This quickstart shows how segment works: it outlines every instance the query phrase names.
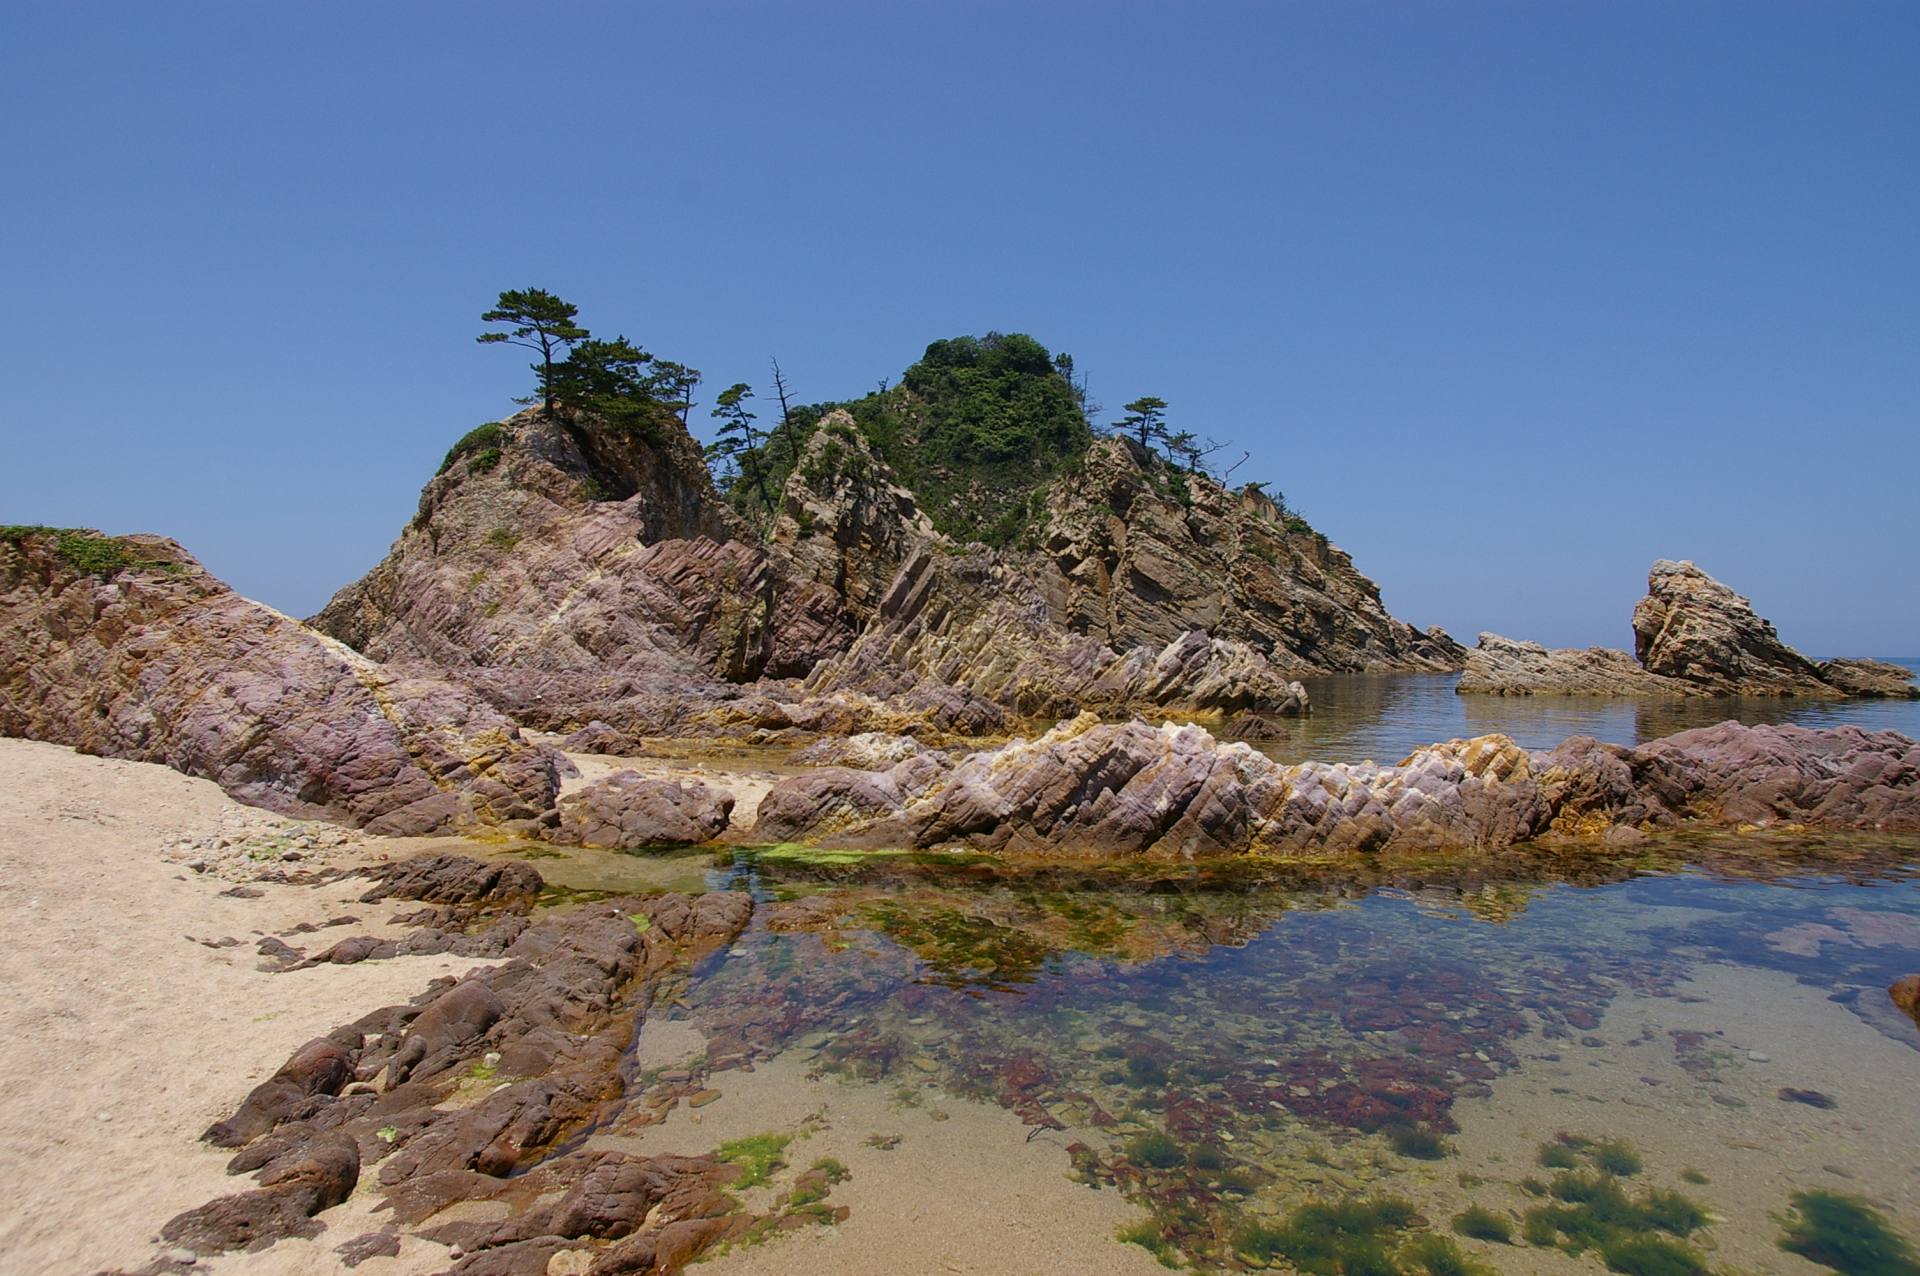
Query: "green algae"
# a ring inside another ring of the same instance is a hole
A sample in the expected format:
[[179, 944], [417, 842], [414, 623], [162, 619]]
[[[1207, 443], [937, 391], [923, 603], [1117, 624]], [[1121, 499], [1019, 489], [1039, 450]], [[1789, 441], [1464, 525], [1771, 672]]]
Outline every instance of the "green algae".
[[1454, 1216], [1451, 1223], [1453, 1230], [1460, 1235], [1475, 1239], [1511, 1244], [1515, 1232], [1511, 1220], [1476, 1204]]
[[1399, 1257], [1403, 1269], [1412, 1272], [1423, 1272], [1428, 1276], [1491, 1276], [1491, 1268], [1470, 1258], [1449, 1237], [1428, 1233], [1411, 1238], [1402, 1248]]
[[1386, 1242], [1412, 1226], [1418, 1215], [1410, 1202], [1394, 1197], [1380, 1196], [1334, 1202], [1310, 1202], [1294, 1208], [1277, 1226], [1250, 1222], [1234, 1235], [1233, 1248], [1238, 1254], [1264, 1265], [1280, 1258], [1311, 1276], [1400, 1276], [1400, 1269]]
[[1883, 1216], [1863, 1199], [1823, 1189], [1794, 1192], [1789, 1216], [1783, 1221], [1783, 1232], [1777, 1242], [1779, 1248], [1849, 1276], [1917, 1276], [1920, 1272], [1920, 1260], [1908, 1239], [1892, 1229]]
[[1397, 1154], [1411, 1159], [1433, 1161], [1442, 1159], [1451, 1153], [1452, 1149], [1449, 1143], [1436, 1132], [1426, 1127], [1412, 1124], [1395, 1124], [1387, 1127], [1384, 1131], [1392, 1148]]
[[1164, 1267], [1177, 1270], [1181, 1265], [1175, 1248], [1163, 1235], [1159, 1223], [1151, 1218], [1120, 1228], [1115, 1237], [1124, 1243], [1137, 1245], [1146, 1250]]
[[1129, 1142], [1125, 1148], [1128, 1157], [1137, 1164], [1156, 1169], [1169, 1169], [1185, 1164], [1187, 1157], [1179, 1143], [1164, 1133], [1155, 1132], [1139, 1136]]
[[720, 1160], [737, 1166], [740, 1172], [730, 1185], [738, 1190], [764, 1185], [769, 1181], [774, 1170], [784, 1165], [784, 1151], [797, 1135], [768, 1132], [721, 1144], [715, 1154]]

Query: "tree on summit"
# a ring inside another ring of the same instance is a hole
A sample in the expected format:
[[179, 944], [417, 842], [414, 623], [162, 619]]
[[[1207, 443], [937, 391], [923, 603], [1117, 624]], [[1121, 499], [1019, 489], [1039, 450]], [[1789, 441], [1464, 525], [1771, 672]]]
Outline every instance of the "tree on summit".
[[1118, 425], [1120, 432], [1134, 436], [1142, 448], [1152, 453], [1154, 444], [1166, 442], [1170, 438], [1165, 420], [1166, 402], [1158, 397], [1145, 396], [1125, 405], [1126, 415]]
[[475, 339], [482, 344], [507, 343], [538, 351], [541, 361], [533, 366], [539, 376], [539, 386], [545, 413], [552, 416], [555, 400], [555, 355], [570, 350], [590, 337], [588, 330], [575, 323], [577, 307], [542, 289], [502, 291], [495, 307], [481, 315], [482, 323], [511, 325], [508, 331], [485, 332]]

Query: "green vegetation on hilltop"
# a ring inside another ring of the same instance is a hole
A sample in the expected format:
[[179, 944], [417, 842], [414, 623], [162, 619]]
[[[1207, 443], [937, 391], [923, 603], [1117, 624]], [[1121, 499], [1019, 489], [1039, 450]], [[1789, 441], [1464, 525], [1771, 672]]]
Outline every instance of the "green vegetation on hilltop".
[[50, 537], [55, 540], [55, 552], [77, 573], [107, 576], [130, 567], [157, 569], [175, 573], [185, 570], [181, 564], [167, 560], [137, 560], [120, 538], [100, 536], [86, 529], [61, 528], [39, 525], [0, 525], [0, 542], [21, 545], [29, 538]]
[[1046, 485], [1080, 460], [1095, 437], [1083, 406], [1083, 392], [1071, 381], [1072, 359], [1054, 356], [1030, 335], [991, 332], [982, 337], [964, 336], [933, 342], [896, 386], [885, 385], [856, 400], [782, 406], [781, 418], [750, 447], [726, 446], [720, 484], [743, 514], [771, 508], [819, 421], [835, 408], [848, 411], [875, 452], [896, 472], [938, 529], [958, 540], [1001, 546], [1016, 543], [1038, 516]]

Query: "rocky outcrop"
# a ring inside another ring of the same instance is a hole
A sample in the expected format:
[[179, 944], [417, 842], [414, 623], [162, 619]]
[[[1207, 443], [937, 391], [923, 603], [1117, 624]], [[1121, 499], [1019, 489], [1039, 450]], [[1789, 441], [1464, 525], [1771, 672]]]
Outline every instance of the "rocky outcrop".
[[212, 780], [239, 800], [291, 815], [342, 821], [385, 833], [420, 834], [531, 817], [553, 805], [562, 756], [526, 741], [512, 723], [468, 689], [439, 677], [411, 676], [393, 670], [228, 589], [171, 540], [149, 536], [109, 538], [86, 532], [46, 533], [29, 530], [0, 539], [0, 733], [54, 742], [105, 756], [153, 762]]
[[660, 845], [693, 845], [713, 840], [727, 829], [735, 801], [730, 793], [696, 782], [684, 784], [668, 780], [647, 778], [632, 770], [622, 770], [592, 783], [561, 799], [558, 826], [550, 834], [551, 840], [570, 845], [606, 849], [635, 849]]
[[1463, 694], [1614, 696], [1920, 697], [1909, 669], [1870, 660], [1836, 660], [1815, 664], [1781, 641], [1771, 623], [1755, 614], [1748, 600], [1688, 562], [1658, 560], [1650, 572], [1648, 593], [1632, 613], [1637, 654], [1603, 648], [1551, 650], [1485, 633], [1468, 656], [1457, 690]]
[[1466, 664], [1455, 690], [1463, 694], [1601, 696], [1682, 696], [1703, 694], [1691, 683], [1650, 673], [1624, 651], [1609, 648], [1549, 649], [1537, 643], [1512, 640], [1493, 633], [1482, 633], [1475, 648], [1468, 652]]
[[1850, 697], [1907, 699], [1920, 698], [1920, 687], [1914, 686], [1915, 672], [1909, 668], [1887, 662], [1856, 658], [1822, 661], [1816, 667], [1821, 680], [1835, 690]]
[[1648, 594], [1634, 609], [1635, 656], [1650, 673], [1679, 678], [1714, 694], [1831, 696], [1837, 693], [1822, 680], [1815, 665], [1781, 641], [1771, 623], [1755, 614], [1749, 601], [1689, 562], [1656, 561], [1651, 569]]
[[769, 551], [784, 565], [787, 580], [813, 582], [837, 597], [849, 630], [855, 632], [873, 619], [902, 562], [924, 544], [946, 543], [889, 468], [877, 458], [847, 411], [828, 412], [809, 438], [783, 491], [781, 511], [768, 533]]
[[[759, 1221], [719, 1195], [718, 1186], [738, 1172], [709, 1157], [639, 1157], [564, 1147], [568, 1135], [621, 1118], [636, 1079], [621, 1063], [662, 976], [683, 977], [690, 961], [737, 938], [753, 911], [745, 893], [607, 900], [510, 919], [520, 924], [495, 955], [505, 960], [457, 981], [441, 978], [411, 1003], [385, 1007], [304, 1047], [206, 1138], [238, 1149], [228, 1171], [258, 1176], [260, 1187], [218, 1199], [173, 1218], [161, 1231], [167, 1241], [202, 1254], [265, 1247], [281, 1237], [317, 1234], [317, 1216], [349, 1195], [365, 1175], [384, 1198], [388, 1226], [414, 1228], [434, 1218], [424, 1235], [467, 1251], [456, 1272], [540, 1272], [561, 1250], [580, 1249], [576, 1270], [671, 1272], [716, 1239], [740, 1235]], [[490, 866], [438, 856], [430, 871], [395, 875], [403, 882], [479, 880]], [[474, 918], [477, 905], [457, 906], [447, 919], [457, 925]], [[441, 1212], [456, 1203], [469, 1207], [451, 1217]]]
[[1693, 822], [1732, 825], [1807, 824], [1920, 831], [1920, 747], [1899, 734], [1724, 724], [1625, 749], [1578, 736], [1550, 753], [1530, 754], [1501, 735], [1454, 741], [1419, 750], [1397, 765], [1308, 763], [1283, 767], [1243, 744], [1221, 744], [1199, 727], [1105, 724], [1085, 715], [1040, 737], [950, 763], [938, 754], [912, 758], [883, 773], [830, 769], [782, 781], [761, 801], [756, 838], [855, 847], [959, 847], [1056, 854], [1275, 855], [1359, 854], [1390, 850], [1499, 847], [1544, 836], [1635, 836], [1646, 828]]
[[795, 753], [792, 760], [796, 765], [848, 767], [861, 770], [886, 770], [906, 759], [928, 751], [927, 747], [915, 737], [872, 732], [845, 737], [825, 738]]
[[532, 408], [499, 425], [493, 462], [482, 467], [459, 455], [424, 487], [418, 512], [385, 559], [368, 576], [340, 591], [312, 623], [376, 659], [426, 662], [458, 672], [516, 711], [552, 718], [573, 706], [615, 700], [628, 689], [702, 687], [806, 670], [818, 654], [846, 644], [831, 597], [796, 586], [778, 590], [766, 555], [744, 543], [746, 530], [716, 496], [697, 445], [676, 420], [663, 420], [649, 439], [566, 413], [552, 420]]
[[1031, 580], [992, 553], [948, 554], [935, 545], [922, 545], [903, 563], [868, 630], [846, 655], [820, 665], [806, 682], [814, 693], [856, 690], [889, 697], [925, 695], [935, 686], [954, 686], [1024, 717], [1057, 717], [1087, 710], [1116, 716], [1144, 710], [1218, 716], [1231, 713], [1273, 717], [1294, 716], [1309, 711], [1307, 692], [1247, 645], [1191, 631], [1158, 648], [1137, 647], [1121, 653], [1088, 636], [1066, 632], [1051, 620], [1045, 599]]
[[1205, 475], [1184, 474], [1148, 457], [1133, 441], [1117, 437], [1095, 441], [1078, 472], [1054, 486], [1050, 494], [1034, 575], [1055, 623], [1120, 650], [1141, 646], [1160, 648], [1193, 630], [1245, 645], [1291, 674], [1334, 671], [1447, 670], [1460, 668], [1465, 652], [1441, 630], [1419, 631], [1387, 614], [1375, 584], [1355, 569], [1348, 555], [1252, 485], [1233, 491]]
[[485, 451], [457, 450], [422, 494], [419, 513], [378, 568], [341, 592], [312, 623], [377, 659], [430, 664], [469, 683], [523, 724], [567, 732], [599, 720], [609, 740], [663, 736], [779, 740], [851, 729], [957, 736], [998, 733], [1020, 718], [1092, 709], [1118, 716], [1139, 708], [1199, 715], [1287, 716], [1307, 708], [1296, 674], [1332, 668], [1457, 668], [1461, 649], [1437, 630], [1423, 635], [1386, 615], [1375, 589], [1338, 550], [1251, 488], [1235, 494], [1111, 439], [1097, 443], [1080, 471], [1060, 482], [1027, 543], [1001, 551], [950, 543], [934, 527], [845, 411], [829, 412], [807, 438], [763, 546], [714, 495], [695, 444], [670, 416], [644, 441], [583, 417], [527, 411], [491, 429]]

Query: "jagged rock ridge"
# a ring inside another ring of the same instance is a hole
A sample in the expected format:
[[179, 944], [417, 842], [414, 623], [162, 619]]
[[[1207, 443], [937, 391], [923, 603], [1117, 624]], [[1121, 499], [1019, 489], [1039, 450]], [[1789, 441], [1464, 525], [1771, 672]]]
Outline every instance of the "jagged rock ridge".
[[937, 532], [845, 412], [828, 413], [809, 437], [763, 546], [715, 496], [695, 443], [670, 419], [649, 439], [603, 439], [609, 427], [564, 413], [556, 421], [530, 409], [502, 424], [489, 462], [457, 458], [424, 489], [419, 514], [381, 565], [339, 594], [312, 623], [380, 659], [427, 662], [467, 680], [522, 722], [565, 730], [600, 721], [614, 735], [774, 736], [819, 732], [929, 730], [961, 735], [1002, 731], [1016, 718], [1078, 711], [1285, 715], [1307, 708], [1294, 676], [1314, 669], [1455, 667], [1460, 649], [1442, 634], [1420, 635], [1380, 608], [1377, 590], [1322, 538], [1289, 529], [1271, 501], [1184, 475], [1186, 501], [1169, 496], [1146, 457], [1118, 440], [1097, 443], [1082, 474], [1056, 485], [1038, 553], [956, 545]]

